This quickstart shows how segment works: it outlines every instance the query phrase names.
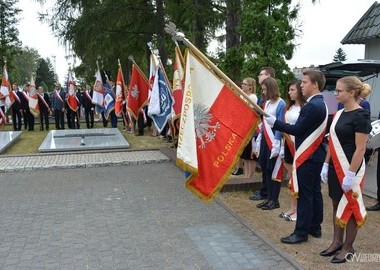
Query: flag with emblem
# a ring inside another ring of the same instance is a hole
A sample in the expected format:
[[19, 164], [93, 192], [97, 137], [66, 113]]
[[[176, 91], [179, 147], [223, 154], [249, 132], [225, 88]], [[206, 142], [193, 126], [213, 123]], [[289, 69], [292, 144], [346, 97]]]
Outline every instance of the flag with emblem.
[[75, 87], [73, 78], [71, 70], [69, 68], [67, 84], [66, 87], [67, 103], [71, 110], [75, 111], [75, 113], [78, 109], [78, 100], [76, 96]]
[[158, 65], [156, 72], [153, 85], [152, 93], [154, 92], [158, 93], [157, 97], [158, 99], [157, 104], [159, 105], [158, 110], [155, 114], [148, 110], [148, 114], [152, 119], [159, 133], [163, 130], [169, 119], [171, 115], [171, 110], [173, 102], [173, 99], [171, 94], [171, 90], [168, 85], [163, 69]]
[[203, 64], [190, 50], [187, 55], [186, 64], [185, 86], [184, 90], [180, 122], [181, 123], [178, 137], [177, 164], [190, 173], [186, 182], [186, 187], [205, 202], [211, 201], [228, 179], [236, 164], [246, 144], [250, 142], [254, 131], [259, 122], [260, 118], [244, 100]]
[[103, 107], [104, 95], [103, 97], [104, 92], [104, 88], [101, 74], [99, 68], [98, 68], [95, 74], [95, 81], [93, 89], [93, 92], [92, 103], [98, 105], [98, 107]]
[[40, 110], [38, 102], [38, 93], [35, 85], [35, 81], [33, 75], [31, 77], [29, 88], [29, 95], [28, 100], [30, 112], [36, 117], [39, 117], [40, 113]]
[[138, 115], [141, 110], [148, 102], [149, 84], [146, 78], [136, 64], [134, 63], [132, 67], [132, 71], [130, 83], [128, 96], [127, 107], [128, 111], [133, 118], [137, 120]]
[[172, 114], [173, 114], [172, 120], [174, 121], [180, 117], [181, 110], [182, 106], [183, 95], [184, 81], [184, 71], [183, 62], [184, 62], [182, 54], [180, 48], [176, 45], [175, 52], [175, 57], [173, 66], [174, 70], [173, 77], [173, 97], [174, 101], [173, 106], [173, 110]]
[[0, 91], [0, 100], [1, 98], [4, 102], [7, 108], [10, 108], [14, 101], [15, 101], [15, 96], [14, 98], [15, 93], [12, 90], [10, 81], [7, 70], [6, 63], [5, 63], [3, 67], [2, 81]]
[[115, 101], [114, 94], [113, 90], [108, 82], [104, 85], [104, 114], [106, 119], [108, 119], [111, 112], [114, 110], [115, 106]]
[[125, 86], [124, 77], [122, 71], [121, 66], [119, 66], [117, 77], [116, 86], [115, 109], [115, 113], [118, 117], [122, 116], [123, 110], [122, 112], [123, 105], [125, 102]]

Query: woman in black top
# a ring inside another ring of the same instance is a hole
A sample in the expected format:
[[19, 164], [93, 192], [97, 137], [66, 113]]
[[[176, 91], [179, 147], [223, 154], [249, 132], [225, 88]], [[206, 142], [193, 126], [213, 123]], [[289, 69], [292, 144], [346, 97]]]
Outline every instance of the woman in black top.
[[[330, 129], [329, 150], [326, 157], [321, 174], [321, 178], [325, 183], [328, 179], [329, 191], [329, 195], [332, 200], [334, 220], [334, 238], [332, 244], [325, 250], [320, 253], [321, 256], [331, 256], [339, 253], [331, 259], [331, 263], [342, 263], [351, 258], [354, 251], [353, 244], [357, 234], [357, 228], [363, 225], [366, 219], [366, 213], [361, 192], [365, 170], [364, 155], [366, 148], [366, 142], [371, 129], [370, 115], [368, 111], [363, 109], [356, 101], [361, 92], [367, 90], [370, 86], [361, 82], [357, 77], [352, 76], [340, 78], [337, 82], [335, 93], [337, 100], [344, 105], [344, 108], [338, 111], [335, 116]], [[346, 237], [343, 242], [345, 230], [346, 232]]]

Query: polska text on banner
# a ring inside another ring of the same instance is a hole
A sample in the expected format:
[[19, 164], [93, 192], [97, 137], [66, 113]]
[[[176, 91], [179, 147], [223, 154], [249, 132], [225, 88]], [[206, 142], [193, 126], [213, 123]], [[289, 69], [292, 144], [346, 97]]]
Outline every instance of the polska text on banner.
[[205, 202], [211, 201], [228, 179], [245, 146], [251, 140], [253, 132], [261, 119], [238, 95], [207, 69], [190, 50], [187, 56], [184, 95], [181, 114], [177, 153], [177, 164], [190, 173], [185, 186]]

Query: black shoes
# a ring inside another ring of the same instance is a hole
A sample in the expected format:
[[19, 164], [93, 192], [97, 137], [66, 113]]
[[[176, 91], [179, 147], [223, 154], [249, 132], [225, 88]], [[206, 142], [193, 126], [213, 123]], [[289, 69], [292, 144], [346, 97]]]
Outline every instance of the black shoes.
[[233, 171], [232, 175], [236, 176], [244, 174], [243, 173], [243, 168], [236, 168], [234, 172]]
[[266, 200], [267, 198], [266, 196], [262, 196], [259, 192], [257, 193], [256, 193], [249, 197], [250, 200], [258, 201], [259, 200]]
[[341, 259], [339, 259], [335, 256], [332, 258], [330, 262], [336, 264], [344, 263], [348, 261], [346, 260], [352, 260], [354, 253], [355, 255], [355, 251], [356, 250], [352, 249], [345, 255], [345, 257]]
[[275, 202], [271, 201], [265, 205], [264, 205], [260, 208], [263, 210], [271, 210], [275, 209], [280, 208], [280, 206], [279, 202]]
[[307, 233], [315, 238], [321, 238], [322, 236], [322, 231], [320, 230], [315, 230], [313, 231], [309, 231], [311, 232]]
[[285, 244], [296, 244], [309, 241], [308, 240], [308, 237], [306, 237], [298, 236], [294, 233], [287, 237], [281, 238], [281, 242]]
[[372, 206], [368, 207], [366, 207], [366, 210], [369, 211], [380, 211], [380, 202]]
[[272, 201], [265, 200], [255, 206], [258, 208], [263, 208], [261, 207], [265, 206], [271, 202]]
[[329, 252], [327, 250], [329, 249], [323, 250], [322, 253], [321, 251], [319, 255], [322, 256], [326, 257], [334, 255], [342, 249], [342, 245], [339, 246], [335, 249]]

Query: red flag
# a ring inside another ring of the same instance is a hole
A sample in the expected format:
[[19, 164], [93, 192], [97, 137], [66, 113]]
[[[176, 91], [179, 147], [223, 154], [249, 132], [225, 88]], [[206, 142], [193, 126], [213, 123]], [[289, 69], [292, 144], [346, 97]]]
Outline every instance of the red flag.
[[173, 107], [173, 115], [172, 120], [174, 121], [180, 117], [181, 110], [182, 106], [183, 93], [184, 85], [184, 76], [183, 57], [179, 47], [177, 46], [176, 45], [175, 52], [175, 57], [173, 67], [174, 67], [173, 82], [173, 96], [174, 100]]
[[117, 76], [116, 89], [116, 93], [115, 108], [115, 112], [116, 116], [121, 116], [122, 114], [122, 107], [125, 100], [125, 84], [123, 75], [122, 70], [120, 65], [119, 67]]
[[29, 95], [28, 100], [30, 112], [36, 117], [39, 117], [40, 113], [40, 110], [38, 102], [38, 93], [35, 85], [35, 81], [33, 75], [31, 77], [29, 89]]
[[1, 87], [0, 92], [0, 99], [3, 99], [7, 108], [10, 108], [14, 101], [15, 101], [15, 96], [14, 98], [15, 93], [12, 90], [10, 81], [7, 70], [6, 65], [7, 64], [4, 64], [3, 71]]
[[212, 73], [189, 51], [186, 63], [186, 71], [185, 88], [180, 122], [181, 122], [178, 138], [177, 159], [177, 164], [190, 173], [186, 183], [186, 187], [204, 201], [210, 202], [228, 179], [236, 164], [245, 146], [251, 139], [254, 131], [260, 120], [259, 116], [239, 96]]
[[67, 100], [68, 105], [73, 111], [77, 111], [78, 109], [78, 100], [76, 96], [74, 82], [71, 70], [69, 70], [68, 75], [68, 79], [66, 88]]
[[139, 111], [148, 103], [149, 84], [146, 78], [136, 64], [133, 64], [132, 69], [131, 81], [130, 81], [128, 97], [127, 108], [133, 118], [137, 120]]

